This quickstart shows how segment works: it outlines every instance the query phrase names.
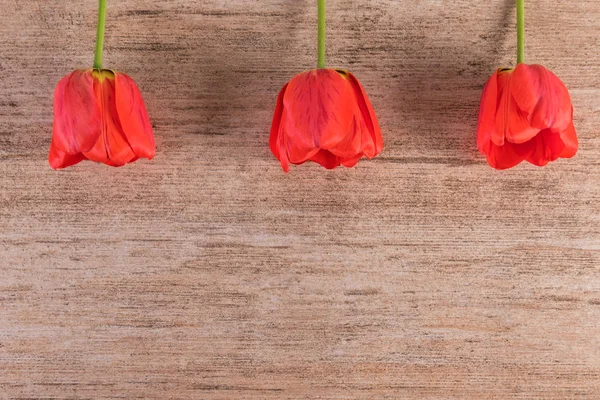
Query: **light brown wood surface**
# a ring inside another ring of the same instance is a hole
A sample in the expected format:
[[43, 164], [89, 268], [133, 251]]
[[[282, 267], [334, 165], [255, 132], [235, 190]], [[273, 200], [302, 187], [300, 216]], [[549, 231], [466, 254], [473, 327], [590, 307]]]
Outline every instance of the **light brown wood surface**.
[[286, 176], [268, 149], [268, 132], [278, 90], [296, 73], [316, 66], [316, 4], [313, 0], [236, 1], [109, 1], [104, 66], [129, 73], [142, 89], [158, 143], [156, 158], [117, 169], [87, 162], [57, 173], [49, 168], [46, 158], [51, 135], [53, 87], [71, 69], [92, 66], [97, 1], [0, 0], [0, 399], [600, 399], [600, 1], [527, 0], [527, 61], [546, 65], [570, 87], [581, 148], [576, 157], [539, 168], [524, 164], [503, 173], [490, 169], [476, 150], [475, 135], [479, 97], [484, 83], [495, 68], [515, 63], [514, 1], [354, 0], [328, 1], [328, 65], [350, 69], [366, 88], [380, 121], [386, 145], [383, 154], [352, 169], [325, 170], [313, 163], [293, 168]]

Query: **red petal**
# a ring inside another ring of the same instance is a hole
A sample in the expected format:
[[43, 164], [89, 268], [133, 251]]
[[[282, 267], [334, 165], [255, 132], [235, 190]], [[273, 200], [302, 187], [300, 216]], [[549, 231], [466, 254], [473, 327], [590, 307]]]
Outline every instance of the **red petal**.
[[50, 165], [54, 170], [69, 167], [67, 166], [75, 165], [86, 158], [80, 153], [73, 155], [68, 154], [61, 150], [57, 148], [54, 142], [51, 142], [48, 160]]
[[101, 134], [91, 150], [82, 153], [84, 156], [90, 160], [107, 164], [113, 166], [121, 166], [135, 159], [137, 156], [130, 145], [122, 129], [116, 107], [115, 98], [115, 79], [106, 76], [111, 72], [104, 70], [95, 73], [100, 77], [94, 80], [94, 90], [96, 98], [101, 107], [102, 120], [100, 125], [101, 129]]
[[525, 155], [520, 147], [524, 145], [519, 145], [507, 142], [502, 146], [498, 146], [490, 142], [490, 147], [486, 155], [487, 160], [489, 165], [496, 169], [501, 170], [514, 167], [525, 159]]
[[549, 129], [545, 129], [538, 134], [538, 135], [528, 142], [522, 145], [523, 147], [527, 149], [526, 160], [531, 163], [538, 166], [545, 166], [551, 161], [556, 160], [564, 150], [565, 146], [561, 139], [559, 134], [553, 132]]
[[[285, 132], [283, 131], [284, 125], [280, 124], [279, 128], [279, 132], [276, 138], [275, 148], [278, 150], [276, 155], [280, 161], [282, 168], [285, 172], [289, 172], [289, 160], [287, 148], [287, 138]], [[286, 120], [286, 111], [283, 107], [281, 118], [282, 122]]]
[[572, 120], [566, 130], [560, 132], [560, 137], [565, 146], [560, 156], [562, 158], [570, 158], [574, 156], [577, 152], [578, 148], [578, 140], [574, 126]]
[[329, 69], [318, 69], [296, 75], [290, 82], [284, 96], [284, 106], [288, 113], [285, 130], [293, 142], [293, 147], [297, 147], [299, 152], [319, 148], [332, 148], [348, 135], [355, 107], [354, 98], [351, 87], [346, 78], [341, 76], [337, 71]]
[[499, 71], [498, 76], [498, 85], [499, 97], [497, 106], [496, 117], [495, 136], [492, 137], [492, 141], [499, 146], [506, 140], [517, 144], [526, 142], [539, 133], [539, 129], [532, 127], [528, 119], [528, 113], [520, 108], [513, 98], [513, 90], [519, 90], [514, 81], [514, 71], [506, 72]]
[[[477, 137], [477, 145], [480, 152], [485, 155], [491, 150], [492, 138], [495, 134], [495, 125], [498, 96], [498, 79], [497, 81], [498, 72], [496, 71], [487, 81], [482, 92], [480, 103], [480, 108], [478, 120]], [[503, 136], [501, 136], [500, 144], [503, 144]]]
[[84, 71], [76, 70], [62, 79], [57, 85], [54, 96], [54, 108], [53, 141], [55, 147], [68, 154], [74, 155], [91, 149], [99, 136], [101, 119], [100, 106], [94, 93], [94, 81], [90, 70]]
[[519, 144], [524, 143], [536, 136], [540, 131], [540, 129], [531, 126], [528, 120], [528, 116], [522, 110], [521, 111], [511, 99], [510, 103], [514, 105], [507, 114], [507, 118], [505, 130], [505, 136], [506, 140], [512, 143]]
[[284, 145], [281, 151], [286, 153], [286, 157], [292, 164], [300, 164], [311, 158], [319, 149], [312, 141], [311, 136], [307, 135], [296, 127], [298, 122], [288, 116], [294, 111], [287, 107], [286, 107], [283, 114], [284, 117], [281, 129], [282, 142]]
[[514, 71], [512, 90], [514, 100], [521, 109], [528, 114], [531, 125], [541, 130], [548, 128], [558, 131], [566, 130], [572, 119], [572, 106], [570, 97], [567, 89], [563, 82], [553, 73], [540, 65], [533, 65], [519, 64]]
[[280, 153], [278, 143], [278, 138], [280, 134], [280, 128], [284, 106], [283, 105], [283, 100], [286, 89], [289, 84], [285, 84], [279, 93], [278, 96], [273, 118], [270, 132], [269, 145], [272, 152], [279, 161], [280, 159]]
[[115, 99], [116, 109], [121, 128], [130, 145], [137, 157], [152, 159], [155, 154], [155, 143], [149, 118], [143, 99], [137, 86], [133, 80], [125, 74], [119, 73], [115, 73]]
[[363, 156], [363, 154], [360, 154], [353, 157], [342, 159], [341, 162], [342, 165], [349, 168], [354, 167]]
[[358, 109], [356, 114], [352, 119], [352, 123], [349, 131], [345, 138], [334, 145], [336, 146], [329, 148], [324, 148], [335, 155], [342, 158], [354, 157], [358, 154], [362, 154], [363, 144], [364, 146], [363, 139], [366, 135], [366, 142], [371, 144], [371, 150], [374, 146], [372, 140], [368, 134], [368, 130], [361, 118]]
[[347, 72], [348, 77], [355, 93], [358, 108], [359, 108], [362, 118], [360, 125], [362, 132], [363, 141], [362, 152], [369, 158], [374, 157], [382, 151], [383, 147], [383, 139], [378, 121], [370, 101], [364, 89], [356, 77], [352, 74]]
[[340, 159], [333, 154], [327, 150], [320, 150], [309, 158], [310, 160], [315, 162], [321, 165], [327, 169], [333, 169], [340, 165]]

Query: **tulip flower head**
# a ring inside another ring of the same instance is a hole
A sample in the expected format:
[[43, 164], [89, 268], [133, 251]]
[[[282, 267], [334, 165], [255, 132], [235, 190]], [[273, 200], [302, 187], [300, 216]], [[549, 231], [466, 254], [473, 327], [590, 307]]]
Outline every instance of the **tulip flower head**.
[[319, 0], [318, 68], [298, 74], [282, 88], [278, 97], [270, 133], [270, 148], [285, 172], [289, 172], [289, 164], [301, 164], [307, 161], [313, 161], [328, 169], [332, 169], [339, 166], [352, 167], [363, 157], [372, 158], [382, 151], [383, 141], [378, 122], [368, 97], [358, 80], [350, 72], [325, 68], [324, 24], [325, 0]]
[[496, 169], [505, 169], [510, 168], [525, 160], [537, 166], [543, 166], [556, 159], [573, 157], [577, 151], [578, 142], [573, 123], [573, 109], [567, 88], [553, 73], [539, 65], [520, 64], [513, 70], [497, 70], [488, 81], [483, 92], [480, 109], [477, 142], [480, 152], [485, 155], [489, 164]]
[[490, 166], [497, 169], [510, 169], [524, 160], [538, 166], [543, 166], [559, 158], [571, 158], [577, 153], [578, 141], [573, 122], [573, 108], [567, 88], [556, 75], [542, 66], [524, 64], [524, 11], [523, 0], [517, 0], [518, 22], [518, 66], [513, 69], [506, 68], [497, 70], [486, 83], [481, 99], [477, 137], [478, 150], [485, 155]]
[[85, 70], [76, 70], [60, 80], [54, 93], [54, 118], [52, 139], [49, 155], [49, 163], [53, 169], [65, 168], [86, 159], [112, 166], [121, 166], [141, 158], [153, 159], [155, 152], [155, 144], [151, 126], [142, 97], [134, 81], [127, 75], [102, 68], [102, 51], [106, 5], [106, 0], [100, 0], [98, 35], [96, 54], [93, 68]]
[[280, 92], [271, 129], [270, 140], [270, 148], [281, 164], [283, 169], [287, 172], [290, 164], [301, 164], [309, 160], [316, 162], [329, 170], [339, 166], [352, 167], [363, 157], [372, 158], [382, 151], [383, 142], [379, 126], [372, 107], [364, 90], [356, 78], [349, 72], [330, 69], [317, 69], [296, 75]]

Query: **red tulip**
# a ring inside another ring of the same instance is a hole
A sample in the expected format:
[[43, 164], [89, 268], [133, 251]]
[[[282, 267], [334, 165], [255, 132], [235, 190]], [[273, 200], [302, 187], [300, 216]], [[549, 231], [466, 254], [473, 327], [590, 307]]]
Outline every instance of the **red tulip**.
[[90, 69], [88, 70], [77, 70], [66, 76], [57, 84], [54, 97], [54, 119], [52, 140], [50, 148], [49, 161], [52, 169], [64, 168], [86, 159], [114, 166], [121, 166], [141, 158], [153, 159], [155, 152], [155, 145], [149, 118], [141, 95], [134, 81], [128, 75], [104, 69]]
[[52, 138], [49, 155], [49, 163], [53, 169], [63, 168], [76, 164], [85, 159], [102, 163], [112, 166], [121, 166], [141, 158], [153, 159], [155, 152], [155, 143], [149, 119], [142, 97], [134, 81], [125, 74], [102, 68], [103, 48], [107, 0], [99, 0], [96, 48], [93, 69], [76, 70], [59, 81], [54, 94], [54, 118]]
[[573, 123], [573, 109], [567, 88], [553, 73], [539, 65], [528, 65], [520, 63], [515, 69], [501, 69], [495, 72], [485, 85], [481, 100], [477, 138], [478, 147], [481, 153], [485, 155], [489, 164], [496, 169], [508, 169], [525, 160], [535, 165], [542, 166], [559, 158], [569, 158], [574, 156], [579, 146]]
[[380, 153], [383, 147], [383, 138], [374, 111], [364, 90], [356, 78], [349, 72], [331, 69], [321, 68], [297, 74], [280, 92], [278, 97], [270, 134], [270, 149], [280, 162], [284, 171], [289, 171], [289, 164], [301, 164], [309, 160], [316, 162], [329, 170], [341, 165], [348, 167], [354, 166], [363, 156], [371, 158]]

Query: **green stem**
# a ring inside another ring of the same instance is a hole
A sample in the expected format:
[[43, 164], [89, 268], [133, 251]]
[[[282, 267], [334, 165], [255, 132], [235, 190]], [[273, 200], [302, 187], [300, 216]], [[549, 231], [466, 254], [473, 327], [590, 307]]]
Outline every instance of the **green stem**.
[[325, 32], [326, 28], [325, 17], [325, 0], [318, 0], [318, 55], [317, 68], [325, 68]]
[[106, 0], [99, 0], [98, 20], [97, 33], [96, 45], [94, 63], [93, 68], [102, 69], [102, 64], [103, 48], [105, 27], [106, 17]]
[[517, 12], [517, 64], [524, 63], [524, 47], [525, 29], [524, 0], [516, 0]]

